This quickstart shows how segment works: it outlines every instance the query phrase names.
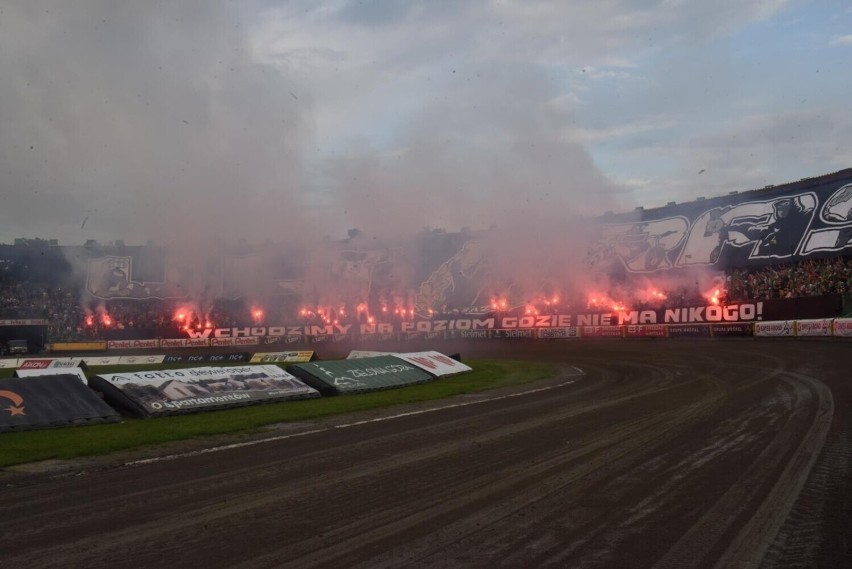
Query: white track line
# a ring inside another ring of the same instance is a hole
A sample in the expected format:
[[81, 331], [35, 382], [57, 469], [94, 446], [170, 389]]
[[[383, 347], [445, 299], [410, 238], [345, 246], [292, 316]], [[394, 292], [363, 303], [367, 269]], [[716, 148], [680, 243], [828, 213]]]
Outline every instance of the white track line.
[[[188, 452], [137, 460], [124, 463], [123, 467], [128, 467], [149, 464], [233, 449], [246, 447], [294, 438], [324, 432], [395, 419], [473, 405], [502, 400], [546, 391], [566, 386], [575, 383], [577, 380], [571, 380], [559, 384], [491, 398], [448, 405], [427, 409], [408, 412], [389, 416], [343, 424], [286, 435], [282, 435], [244, 442], [218, 446]], [[571, 365], [578, 373], [573, 375], [584, 375], [583, 371]]]

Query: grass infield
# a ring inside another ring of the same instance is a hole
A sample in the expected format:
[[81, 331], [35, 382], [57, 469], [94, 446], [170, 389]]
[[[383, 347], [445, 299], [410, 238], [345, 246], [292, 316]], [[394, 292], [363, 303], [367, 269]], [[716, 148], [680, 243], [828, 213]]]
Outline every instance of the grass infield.
[[[347, 396], [263, 404], [209, 412], [151, 419], [124, 419], [122, 423], [40, 430], [0, 434], [0, 467], [52, 459], [71, 459], [214, 435], [231, 434], [248, 434], [270, 424], [312, 420], [333, 415], [438, 399], [456, 395], [521, 384], [553, 376], [556, 372], [552, 365], [540, 363], [485, 360], [466, 361], [475, 371], [409, 387]], [[150, 366], [92, 367], [86, 372], [89, 376], [106, 373], [185, 367], [189, 365]]]

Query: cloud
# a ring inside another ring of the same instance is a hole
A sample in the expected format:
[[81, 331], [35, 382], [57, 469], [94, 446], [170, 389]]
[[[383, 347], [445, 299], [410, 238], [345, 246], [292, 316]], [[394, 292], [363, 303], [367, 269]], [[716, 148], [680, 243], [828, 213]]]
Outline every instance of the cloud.
[[[628, 162], [646, 150], [665, 148], [659, 137], [671, 136], [678, 147], [691, 148], [690, 135], [677, 128], [692, 119], [697, 139], [709, 135], [698, 113], [725, 115], [730, 108], [717, 104], [736, 75], [725, 57], [696, 57], [694, 48], [787, 10], [789, 1], [699, 3], [671, 0], [556, 3], [520, 0], [407, 2], [379, 1], [207, 2], [119, 4], [96, 0], [74, 3], [23, 0], [4, 4], [0, 27], [0, 113], [4, 120], [0, 149], [3, 209], [0, 213], [0, 241], [18, 236], [58, 237], [67, 244], [91, 238], [208, 242], [212, 237], [285, 240], [343, 236], [350, 227], [387, 233], [421, 228], [554, 223], [573, 214], [623, 208], [623, 190], [600, 149], [609, 143]], [[644, 168], [623, 178], [654, 179]], [[678, 152], [666, 152], [686, 161], [691, 172], [693, 160]]]
[[846, 35], [838, 35], [831, 38], [830, 45], [852, 45], [852, 34], [848, 34]]
[[[844, 111], [827, 109], [807, 110], [797, 109], [781, 113], [751, 115], [723, 121], [714, 130], [694, 137], [686, 143], [661, 141], [647, 147], [634, 149], [637, 161], [661, 154], [669, 155], [678, 166], [674, 175], [666, 178], [648, 178], [631, 184], [638, 203], [651, 207], [661, 205], [670, 200], [685, 201], [694, 197], [724, 195], [730, 191], [760, 188], [770, 184], [776, 185], [849, 167], [847, 145], [839, 143], [852, 135], [852, 120]], [[798, 160], [790, 160], [788, 156], [798, 156]]]

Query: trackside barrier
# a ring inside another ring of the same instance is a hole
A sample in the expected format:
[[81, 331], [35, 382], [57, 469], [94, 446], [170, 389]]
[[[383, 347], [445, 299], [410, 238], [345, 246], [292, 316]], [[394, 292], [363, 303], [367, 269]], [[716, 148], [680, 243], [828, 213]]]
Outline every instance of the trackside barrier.
[[[439, 332], [404, 332], [365, 334], [332, 334], [325, 336], [295, 336], [279, 337], [257, 336], [217, 338], [130, 340], [85, 343], [88, 345], [104, 345], [110, 350], [169, 348], [196, 348], [274, 345], [283, 347], [296, 339], [316, 345], [367, 340], [372, 342], [422, 340], [554, 339], [599, 338], [680, 338], [757, 336], [762, 337], [829, 337], [852, 338], [852, 318], [822, 318], [816, 319], [745, 322], [674, 324], [611, 325], [498, 329], [450, 330]], [[286, 363], [306, 361], [315, 357], [313, 350], [258, 351], [248, 357], [254, 362], [275, 362]], [[160, 363], [154, 355], [146, 360], [136, 359], [127, 362], [127, 356], [87, 356], [83, 358], [87, 365], [113, 365], [127, 363]], [[167, 355], [165, 361], [224, 361], [220, 355], [217, 360], [210, 357], [181, 356], [176, 359]], [[0, 368], [19, 367], [20, 358], [0, 358]], [[51, 358], [26, 358], [32, 360], [43, 360]]]

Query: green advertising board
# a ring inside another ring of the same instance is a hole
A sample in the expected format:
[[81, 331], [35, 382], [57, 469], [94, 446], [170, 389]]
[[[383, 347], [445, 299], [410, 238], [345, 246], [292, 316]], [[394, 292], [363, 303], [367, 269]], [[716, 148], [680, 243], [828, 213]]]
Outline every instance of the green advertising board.
[[433, 379], [431, 375], [401, 359], [393, 356], [385, 355], [372, 357], [346, 360], [338, 360], [288, 365], [288, 371], [324, 395], [341, 395], [396, 388], [426, 382]]

